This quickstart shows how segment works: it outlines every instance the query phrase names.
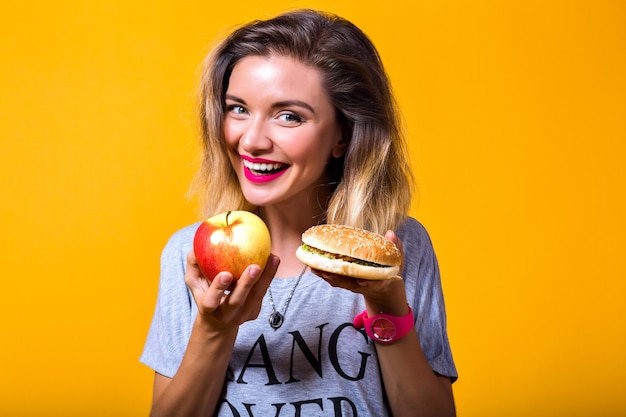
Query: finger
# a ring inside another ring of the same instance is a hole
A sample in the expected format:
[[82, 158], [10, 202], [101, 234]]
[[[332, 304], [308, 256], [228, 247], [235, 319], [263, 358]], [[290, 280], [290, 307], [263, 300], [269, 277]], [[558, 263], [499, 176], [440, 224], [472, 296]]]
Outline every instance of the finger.
[[207, 280], [203, 275], [199, 268], [193, 251], [190, 251], [187, 255], [187, 266], [185, 272], [185, 281], [187, 285], [194, 294], [201, 293], [207, 290], [209, 286], [209, 282]]
[[267, 290], [272, 279], [275, 275], [280, 261], [278, 257], [274, 255], [270, 255], [263, 271], [259, 265], [251, 265], [245, 269], [231, 295], [232, 301], [236, 302], [250, 298], [260, 301]]
[[401, 257], [401, 262], [399, 274], [401, 274], [403, 270], [404, 264], [404, 253], [403, 244], [401, 240], [396, 234], [393, 230], [389, 230], [385, 233], [385, 237], [389, 240], [393, 242], [400, 251]]
[[241, 323], [258, 317], [262, 304], [263, 298], [271, 281], [275, 274], [278, 266], [279, 260], [277, 256], [271, 256], [268, 260], [266, 267], [262, 271], [259, 265], [251, 265], [246, 268], [240, 278], [231, 284], [231, 291], [229, 295], [223, 299], [220, 309], [231, 312], [231, 319], [239, 323]]
[[227, 295], [227, 291], [233, 282], [233, 275], [229, 272], [219, 272], [214, 278], [207, 290], [201, 295], [202, 307], [207, 310], [216, 310], [221, 304], [223, 300]]
[[272, 278], [274, 277], [280, 264], [280, 258], [274, 254], [270, 254], [269, 258], [268, 256], [268, 261], [264, 270], [263, 273], [264, 276], [268, 276]]
[[401, 251], [402, 249], [402, 242], [393, 230], [389, 230], [385, 233], [385, 237], [388, 241], [389, 240], [395, 244]]
[[316, 270], [314, 272], [330, 285], [336, 288], [342, 288], [354, 292], [360, 292], [361, 286], [358, 282], [359, 280], [354, 278], [335, 274], [323, 271]]
[[397, 236], [393, 230], [387, 230], [387, 232], [385, 234], [385, 238], [395, 243], [396, 243], [397, 237]]

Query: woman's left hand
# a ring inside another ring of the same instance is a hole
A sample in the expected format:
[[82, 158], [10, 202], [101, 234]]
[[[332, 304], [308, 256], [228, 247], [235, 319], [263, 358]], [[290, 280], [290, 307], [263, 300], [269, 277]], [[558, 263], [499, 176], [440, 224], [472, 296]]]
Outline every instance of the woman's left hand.
[[[405, 315], [408, 311], [404, 283], [402, 279], [391, 279], [377, 280], [361, 279], [339, 275], [323, 271], [312, 269], [312, 272], [319, 276], [326, 281], [333, 287], [343, 288], [363, 295], [369, 312], [373, 314], [384, 313], [399, 316]], [[404, 258], [404, 254], [401, 241], [393, 231], [387, 231], [385, 237], [396, 245]], [[399, 274], [401, 274], [403, 263], [402, 261], [401, 265]]]

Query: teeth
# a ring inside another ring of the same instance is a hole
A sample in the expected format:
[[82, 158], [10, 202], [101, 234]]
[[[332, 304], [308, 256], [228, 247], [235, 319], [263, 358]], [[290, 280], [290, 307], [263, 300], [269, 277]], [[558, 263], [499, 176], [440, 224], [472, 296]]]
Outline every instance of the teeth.
[[268, 172], [279, 169], [283, 166], [283, 164], [275, 163], [274, 164], [268, 163], [253, 163], [249, 161], [245, 160], [243, 160], [244, 166], [245, 166], [249, 169], [255, 171], [264, 172]]

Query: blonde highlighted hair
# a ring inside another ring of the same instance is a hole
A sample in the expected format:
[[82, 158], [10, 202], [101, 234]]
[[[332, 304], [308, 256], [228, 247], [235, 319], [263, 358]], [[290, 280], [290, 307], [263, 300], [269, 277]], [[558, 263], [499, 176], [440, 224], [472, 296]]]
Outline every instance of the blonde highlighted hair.
[[408, 213], [412, 196], [413, 180], [408, 161], [407, 145], [390, 83], [378, 53], [373, 44], [361, 30], [347, 20], [332, 14], [306, 9], [286, 13], [267, 20], [252, 22], [235, 30], [217, 45], [205, 60], [199, 88], [199, 110], [202, 146], [200, 167], [191, 189], [198, 194], [205, 216], [236, 209], [252, 210], [256, 209], [243, 196], [237, 177], [227, 155], [223, 130], [225, 94], [233, 67], [244, 57], [278, 55], [288, 56], [317, 69], [322, 76], [323, 84], [335, 108], [344, 137], [349, 143], [346, 153], [340, 158], [330, 158], [327, 169], [333, 191], [328, 205], [326, 219], [328, 223], [346, 224], [382, 233], [389, 229], [395, 229]]

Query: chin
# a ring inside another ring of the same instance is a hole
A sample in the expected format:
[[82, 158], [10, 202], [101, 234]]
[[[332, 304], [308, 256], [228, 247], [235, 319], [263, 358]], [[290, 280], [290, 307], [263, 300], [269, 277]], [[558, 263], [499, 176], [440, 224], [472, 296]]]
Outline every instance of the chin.
[[274, 194], [269, 192], [266, 190], [261, 191], [259, 190], [251, 190], [246, 187], [242, 187], [242, 190], [244, 197], [249, 204], [256, 206], [268, 206], [279, 202]]

